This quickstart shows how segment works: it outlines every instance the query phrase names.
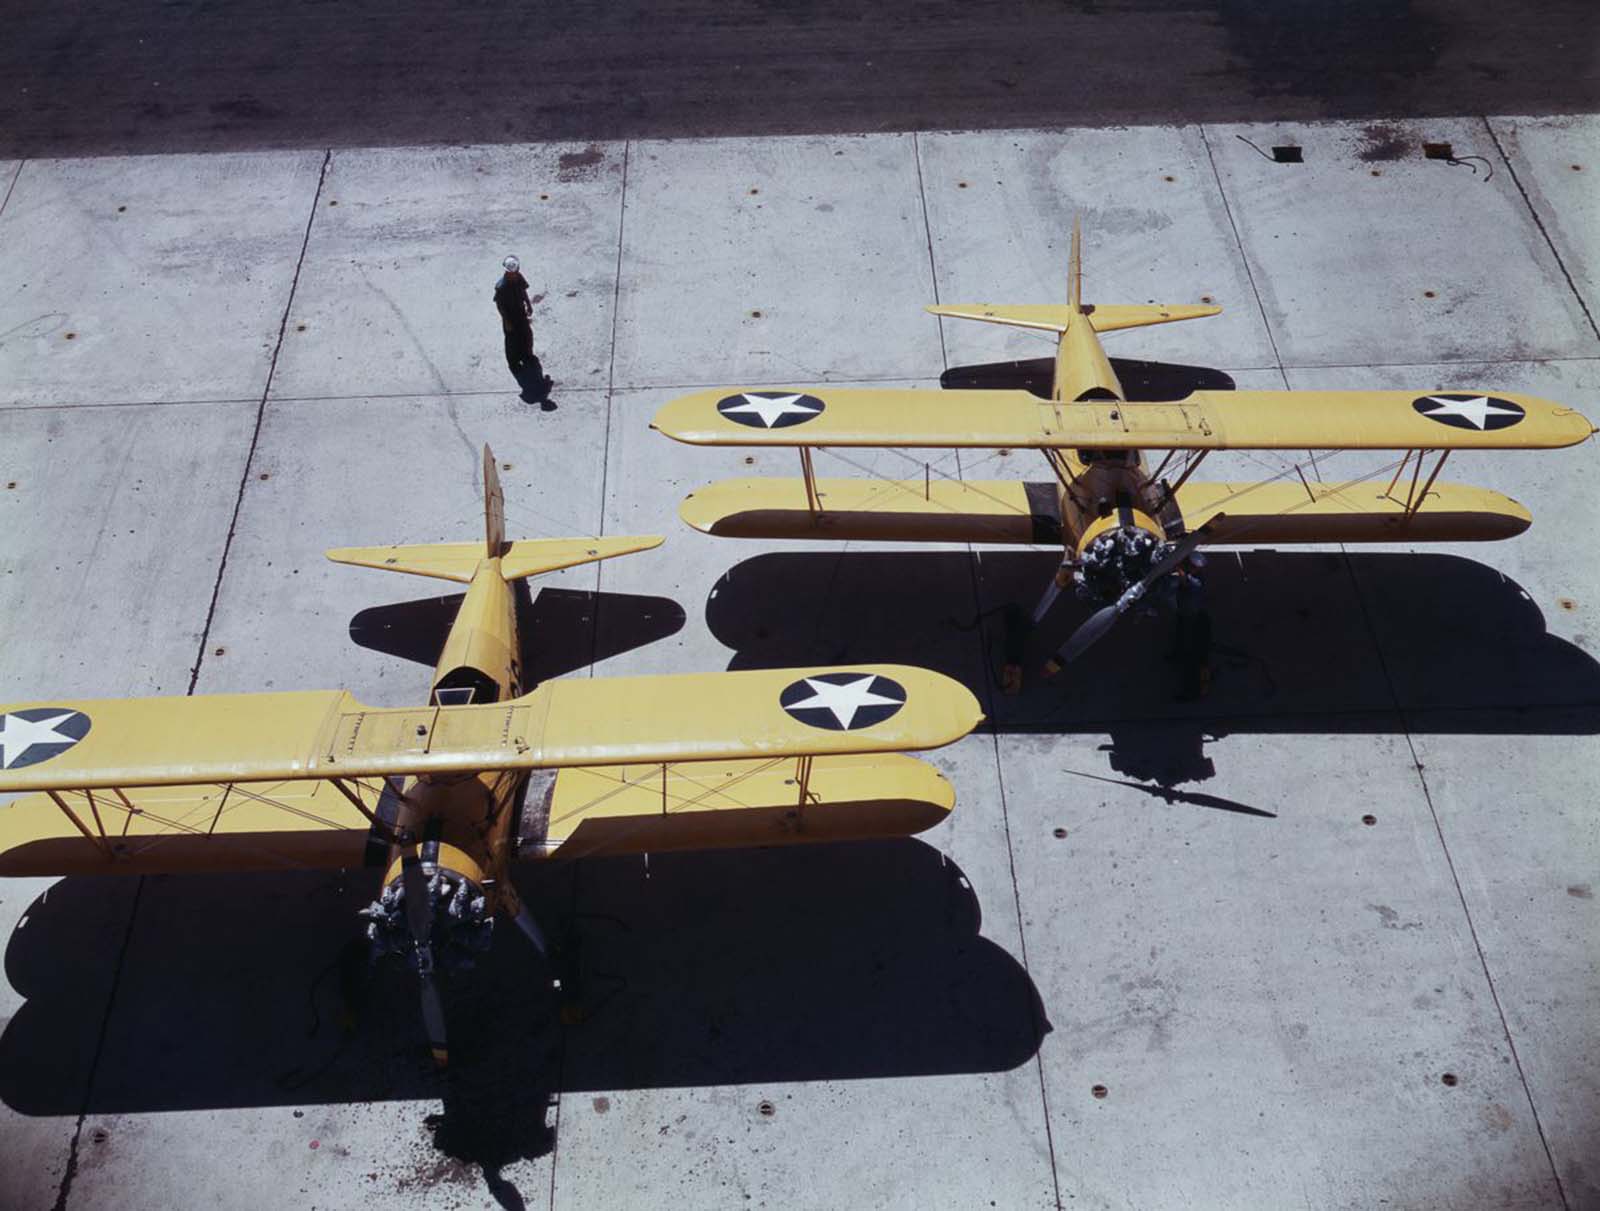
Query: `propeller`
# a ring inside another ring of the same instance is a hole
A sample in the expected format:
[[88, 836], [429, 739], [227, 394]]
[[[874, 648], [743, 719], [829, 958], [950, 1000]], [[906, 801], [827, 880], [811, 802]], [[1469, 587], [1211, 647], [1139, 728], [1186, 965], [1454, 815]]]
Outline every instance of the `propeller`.
[[1039, 601], [1032, 612], [1032, 621], [1036, 626], [1053, 606], [1061, 593], [1063, 585], [1069, 576], [1068, 569], [1071, 558], [1070, 554], [1063, 559], [1058, 571], [1053, 575]]
[[414, 961], [420, 985], [422, 1015], [430, 1049], [437, 1065], [442, 1068], [448, 1062], [448, 1046], [443, 1002], [435, 977], [434, 954], [431, 939], [434, 917], [434, 909], [428, 879], [419, 856], [414, 851], [402, 858], [402, 881], [406, 916], [414, 947]]
[[514, 916], [515, 923], [530, 941], [542, 959], [549, 959], [549, 948], [545, 935], [526, 906], [519, 901]]
[[1204, 540], [1209, 527], [1224, 515], [1216, 514], [1202, 527], [1180, 540], [1165, 557], [1156, 563], [1144, 577], [1124, 591], [1116, 601], [1096, 611], [1080, 625], [1047, 664], [1047, 672], [1052, 674], [1078, 657], [1108, 632], [1120, 617], [1135, 605], [1153, 585], [1180, 566]]

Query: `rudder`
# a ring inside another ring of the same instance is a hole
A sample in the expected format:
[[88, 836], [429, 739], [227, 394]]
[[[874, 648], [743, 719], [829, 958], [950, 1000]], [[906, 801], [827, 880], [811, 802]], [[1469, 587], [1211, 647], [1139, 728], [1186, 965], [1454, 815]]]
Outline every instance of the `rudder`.
[[486, 442], [483, 449], [483, 476], [485, 500], [486, 555], [491, 558], [503, 555], [506, 549], [504, 507], [504, 498], [492, 450]]

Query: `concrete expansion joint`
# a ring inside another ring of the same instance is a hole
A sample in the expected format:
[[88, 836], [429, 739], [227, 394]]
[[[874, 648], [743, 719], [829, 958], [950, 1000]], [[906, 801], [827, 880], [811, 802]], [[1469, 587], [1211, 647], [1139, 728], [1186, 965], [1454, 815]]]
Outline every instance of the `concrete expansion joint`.
[[254, 425], [217, 571], [209, 604], [187, 690], [193, 696], [201, 672], [228, 562], [261, 433], [262, 425], [274, 375], [282, 347], [323, 190], [332, 158], [332, 149], [325, 149], [298, 256], [280, 321], [277, 338], [259, 400]]
[[8, 182], [4, 199], [0, 199], [0, 217], [3, 217], [6, 208], [15, 189], [16, 184], [24, 167], [28, 162], [27, 157], [19, 160], [11, 175], [10, 181]]
[[1591, 331], [1600, 340], [1600, 327], [1587, 302], [1577, 285], [1557, 245], [1547, 228], [1543, 218], [1533, 203], [1511, 159], [1506, 153], [1490, 120], [1486, 116], [1481, 119], [1494, 145], [1518, 190], [1529, 213], [1561, 271], [1569, 289], [1581, 309]]

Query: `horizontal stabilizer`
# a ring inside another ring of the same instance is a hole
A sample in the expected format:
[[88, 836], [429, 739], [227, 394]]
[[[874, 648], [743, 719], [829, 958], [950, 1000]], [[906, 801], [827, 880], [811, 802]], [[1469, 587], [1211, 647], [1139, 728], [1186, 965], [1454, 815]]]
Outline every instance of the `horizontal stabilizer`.
[[[335, 562], [465, 583], [469, 582], [486, 556], [483, 542], [343, 548], [326, 551], [326, 557]], [[501, 560], [501, 575], [509, 581], [659, 547], [664, 540], [662, 536], [620, 536], [605, 538], [569, 538], [514, 541], [504, 545]]]
[[809, 772], [792, 759], [567, 768], [558, 774], [551, 792], [546, 852], [557, 859], [626, 854], [891, 838], [915, 834], [943, 821], [955, 803], [953, 788], [930, 764], [914, 758], [892, 755], [821, 757], [809, 761]]
[[657, 535], [642, 536], [620, 536], [605, 538], [579, 538], [512, 541], [502, 558], [501, 570], [504, 578], [509, 581], [652, 549], [662, 545], [665, 537]]
[[1420, 508], [1411, 513], [1406, 507], [1406, 478], [1387, 494], [1382, 480], [1343, 485], [1311, 482], [1308, 490], [1297, 481], [1256, 483], [1190, 482], [1175, 494], [1187, 528], [1193, 532], [1219, 514], [1204, 540], [1213, 545], [1393, 542], [1459, 542], [1500, 540], [1522, 533], [1531, 523], [1531, 514], [1518, 502], [1498, 492], [1468, 485], [1435, 481]]
[[[1006, 305], [980, 304], [929, 305], [926, 310], [935, 315], [1057, 333], [1065, 332], [1073, 309], [1065, 304]], [[1143, 305], [1089, 305], [1085, 311], [1094, 330], [1100, 333], [1218, 315], [1223, 308], [1212, 305], [1185, 305], [1147, 304]]]
[[688, 444], [735, 446], [820, 446], [966, 448], [1186, 449], [1525, 449], [1565, 447], [1586, 440], [1595, 429], [1581, 413], [1553, 401], [1523, 394], [1463, 389], [1430, 392], [1390, 390], [1323, 391], [1201, 390], [1173, 402], [1051, 402], [1019, 390], [933, 390], [815, 387], [805, 388], [719, 388], [677, 397], [659, 410], [652, 423], [660, 432]]
[[996, 543], [1057, 546], [1063, 541], [1056, 487], [1051, 482], [926, 480], [896, 481], [860, 478], [816, 479], [819, 509], [812, 509], [803, 479], [749, 478], [720, 481], [697, 489], [679, 506], [682, 520], [702, 532], [726, 537], [965, 543]]

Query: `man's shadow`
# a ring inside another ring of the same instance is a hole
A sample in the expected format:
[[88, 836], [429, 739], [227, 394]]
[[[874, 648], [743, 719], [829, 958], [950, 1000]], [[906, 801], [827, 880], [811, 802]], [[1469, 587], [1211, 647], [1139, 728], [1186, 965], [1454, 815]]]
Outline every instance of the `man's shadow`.
[[527, 404], [537, 404], [546, 412], [556, 410], [557, 406], [551, 397], [553, 382], [549, 377], [544, 375], [541, 364], [536, 361], [532, 367], [525, 366], [514, 373], [520, 389], [520, 399]]

